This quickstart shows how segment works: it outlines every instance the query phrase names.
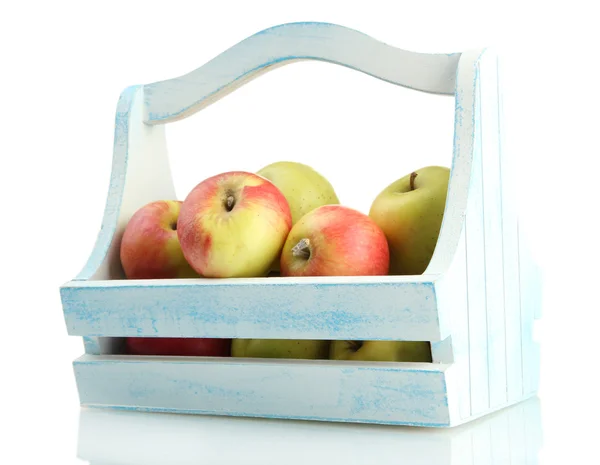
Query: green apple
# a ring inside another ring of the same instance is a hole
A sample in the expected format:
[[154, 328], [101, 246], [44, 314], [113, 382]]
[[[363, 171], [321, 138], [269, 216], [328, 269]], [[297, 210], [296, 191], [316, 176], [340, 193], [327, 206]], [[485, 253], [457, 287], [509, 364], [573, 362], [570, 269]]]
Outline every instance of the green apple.
[[371, 206], [369, 215], [382, 230], [387, 238], [390, 251], [390, 275], [415, 275], [422, 274], [429, 264], [437, 243], [445, 208], [449, 181], [450, 169], [442, 166], [428, 166], [413, 172], [390, 184], [376, 197]]
[[378, 361], [415, 362], [432, 362], [430, 342], [396, 341], [353, 341], [339, 340], [331, 342], [330, 351], [330, 359], [335, 360]]
[[309, 359], [328, 359], [330, 341], [318, 340], [297, 340], [275, 339], [233, 339], [231, 346], [231, 357], [267, 358]]
[[257, 174], [271, 181], [283, 194], [288, 202], [291, 212], [293, 225], [304, 215], [322, 205], [339, 204], [340, 202], [330, 182], [322, 175], [308, 165], [296, 162], [286, 161], [279, 161], [266, 166], [259, 170]]

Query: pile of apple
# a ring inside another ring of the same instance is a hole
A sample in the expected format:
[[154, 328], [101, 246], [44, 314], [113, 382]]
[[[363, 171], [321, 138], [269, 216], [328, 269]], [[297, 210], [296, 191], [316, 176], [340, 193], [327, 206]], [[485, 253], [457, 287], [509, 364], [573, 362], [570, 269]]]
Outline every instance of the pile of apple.
[[[433, 254], [444, 214], [450, 170], [446, 167], [429, 166], [410, 173], [387, 186], [373, 201], [368, 215], [341, 204], [331, 183], [312, 167], [296, 162], [283, 161], [271, 164], [256, 172], [232, 171], [215, 175], [200, 182], [183, 201], [166, 199], [149, 203], [138, 210], [127, 223], [121, 242], [120, 260], [127, 279], [213, 278], [320, 276], [416, 275], [424, 272]], [[309, 340], [126, 337], [126, 353], [140, 355], [224, 356], [245, 357], [387, 361], [431, 361], [430, 343], [418, 341], [337, 341]]]

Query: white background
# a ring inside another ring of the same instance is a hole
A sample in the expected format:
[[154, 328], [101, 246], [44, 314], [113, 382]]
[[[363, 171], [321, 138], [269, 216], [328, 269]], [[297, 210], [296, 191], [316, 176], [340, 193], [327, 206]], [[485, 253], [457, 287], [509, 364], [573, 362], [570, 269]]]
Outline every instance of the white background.
[[[111, 167], [115, 105], [123, 87], [175, 77], [196, 68], [236, 42], [266, 27], [292, 21], [326, 21], [345, 25], [401, 48], [426, 52], [453, 52], [475, 47], [496, 46], [503, 56], [507, 145], [519, 160], [518, 179], [522, 214], [528, 226], [535, 255], [545, 269], [544, 319], [537, 332], [542, 342], [542, 408], [545, 444], [539, 463], [550, 464], [577, 458], [593, 448], [600, 411], [596, 386], [599, 310], [597, 292], [599, 248], [599, 95], [597, 15], [581, 1], [570, 1], [560, 8], [549, 2], [335, 2], [304, 0], [300, 2], [179, 2], [175, 1], [69, 2], [10, 2], [0, 6], [0, 142], [0, 185], [3, 213], [0, 217], [0, 252], [1, 410], [0, 463], [75, 463], [79, 408], [70, 362], [83, 352], [80, 340], [66, 335], [58, 291], [83, 265], [95, 241], [103, 211]], [[366, 212], [374, 196], [392, 180], [427, 164], [451, 164], [453, 100], [398, 88], [347, 69], [323, 63], [299, 63], [269, 73], [186, 121], [169, 126], [167, 132], [175, 180], [181, 198], [204, 177], [230, 169], [256, 170], [272, 160], [291, 159], [310, 164], [331, 179], [343, 203]]]

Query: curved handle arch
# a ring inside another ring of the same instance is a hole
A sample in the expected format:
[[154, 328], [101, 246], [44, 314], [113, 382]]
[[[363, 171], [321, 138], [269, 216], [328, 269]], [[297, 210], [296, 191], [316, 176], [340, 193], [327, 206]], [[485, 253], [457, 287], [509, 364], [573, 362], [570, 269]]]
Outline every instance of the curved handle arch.
[[305, 23], [288, 23], [263, 30], [236, 44], [195, 70], [180, 77], [144, 85], [144, 121], [149, 124], [158, 124], [172, 122], [188, 117], [206, 107], [262, 74], [284, 65], [299, 61], [314, 60], [332, 63], [356, 70], [393, 84], [429, 93], [454, 95], [457, 68], [461, 53], [435, 54], [413, 52], [391, 46], [350, 28], [328, 23], [309, 22]]

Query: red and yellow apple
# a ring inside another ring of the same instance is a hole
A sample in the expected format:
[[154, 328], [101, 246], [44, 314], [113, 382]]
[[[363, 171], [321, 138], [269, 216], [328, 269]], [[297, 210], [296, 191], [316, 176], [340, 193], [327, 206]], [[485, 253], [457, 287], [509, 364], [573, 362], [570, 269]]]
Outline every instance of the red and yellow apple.
[[251, 277], [261, 277], [267, 275], [273, 262], [279, 255], [291, 227], [291, 212], [287, 201], [282, 193], [272, 182], [256, 174], [240, 171], [232, 171], [213, 176], [199, 183], [188, 195], [182, 205], [177, 226], [177, 232], [183, 253], [189, 264], [202, 276], [212, 278]]
[[387, 275], [389, 268], [389, 250], [385, 235], [370, 217], [354, 209], [341, 205], [324, 205], [313, 210], [302, 217], [292, 228], [284, 245], [281, 255], [280, 267], [282, 276], [350, 276]]
[[128, 337], [125, 341], [125, 353], [131, 355], [149, 355], [172, 356], [208, 356], [225, 357], [230, 356], [231, 346], [231, 339], [209, 338], [179, 338], [175, 337], [171, 338], [157, 337]]
[[384, 341], [380, 340], [370, 341], [355, 341], [337, 340], [331, 342], [329, 358], [333, 360], [377, 361], [414, 362], [432, 362], [432, 357], [430, 343], [425, 341]]
[[136, 211], [127, 224], [120, 245], [120, 259], [125, 275], [129, 279], [153, 279], [198, 277], [198, 275], [190, 266], [183, 255], [176, 230], [178, 218], [182, 202], [174, 200], [162, 200], [148, 203]]

